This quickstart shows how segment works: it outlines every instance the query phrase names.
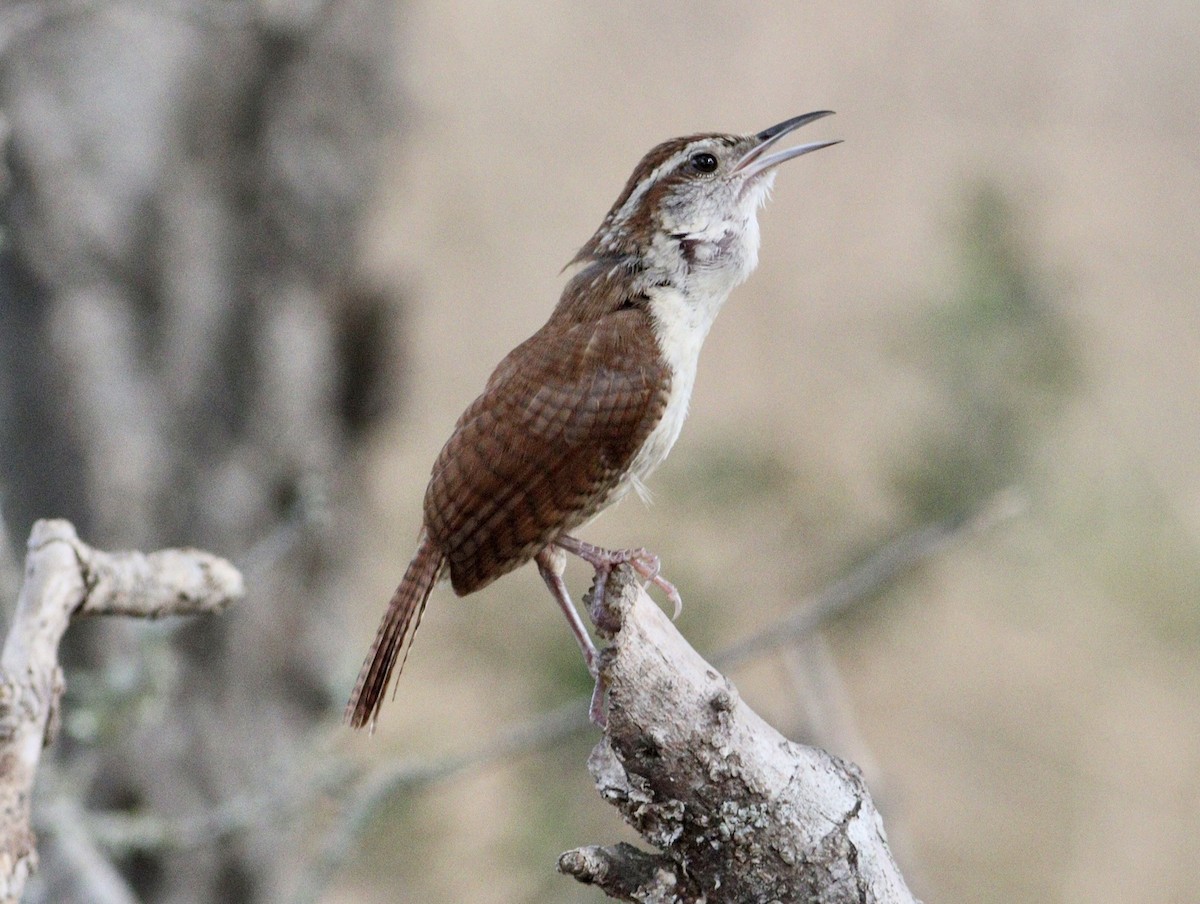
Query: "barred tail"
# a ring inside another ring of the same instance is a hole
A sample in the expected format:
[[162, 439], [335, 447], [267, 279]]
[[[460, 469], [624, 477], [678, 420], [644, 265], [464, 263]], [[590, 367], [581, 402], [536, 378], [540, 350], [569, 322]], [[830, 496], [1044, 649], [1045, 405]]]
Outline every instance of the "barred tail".
[[366, 658], [345, 712], [345, 718], [355, 730], [368, 725], [373, 729], [394, 670], [397, 678], [402, 670], [429, 596], [443, 565], [444, 559], [431, 540], [423, 532], [420, 544], [401, 582], [388, 605], [371, 649]]

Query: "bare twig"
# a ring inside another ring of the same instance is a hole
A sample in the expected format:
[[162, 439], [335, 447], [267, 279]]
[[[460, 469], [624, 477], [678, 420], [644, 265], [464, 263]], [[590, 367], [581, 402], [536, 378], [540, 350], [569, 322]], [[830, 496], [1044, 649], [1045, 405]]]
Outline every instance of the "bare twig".
[[59, 643], [71, 619], [78, 614], [120, 614], [154, 618], [162, 615], [217, 611], [244, 594], [240, 573], [225, 561], [204, 552], [172, 550], [152, 554], [99, 552], [80, 541], [73, 527], [66, 521], [40, 521], [35, 524], [29, 540], [24, 582], [19, 594], [13, 622], [0, 657], [0, 762], [7, 765], [0, 778], [0, 902], [17, 901], [37, 862], [35, 839], [30, 823], [30, 796], [42, 749], [55, 736], [57, 707], [65, 684], [57, 659]]
[[148, 554], [136, 552], [100, 553], [77, 541], [76, 552], [85, 576], [88, 591], [76, 612], [80, 615], [116, 615], [153, 619], [168, 615], [188, 615], [219, 612], [244, 593], [240, 573], [227, 561], [204, 552], [188, 549], [170, 549]]

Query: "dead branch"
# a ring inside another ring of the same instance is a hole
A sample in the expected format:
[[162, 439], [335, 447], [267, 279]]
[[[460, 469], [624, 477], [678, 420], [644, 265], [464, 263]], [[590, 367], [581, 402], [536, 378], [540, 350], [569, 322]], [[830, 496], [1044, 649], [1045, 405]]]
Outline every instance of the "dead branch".
[[93, 549], [79, 539], [71, 523], [59, 520], [41, 520], [34, 525], [28, 544], [24, 578], [12, 624], [0, 657], [0, 902], [17, 902], [37, 865], [36, 839], [30, 825], [30, 800], [42, 748], [53, 740], [64, 682], [58, 659], [58, 646], [72, 618], [87, 614], [111, 614], [150, 618], [166, 615], [217, 612], [244, 594], [241, 574], [223, 559], [196, 550], [167, 550], [147, 555], [135, 552], [107, 553]]
[[[589, 728], [587, 695], [506, 729], [495, 741], [473, 751], [464, 751], [431, 761], [402, 761], [365, 774], [339, 775], [333, 781], [317, 780], [325, 793], [344, 786], [352, 787], [313, 859], [305, 867], [295, 902], [320, 901], [362, 832], [387, 801], [472, 769], [556, 743]], [[966, 516], [930, 523], [892, 540], [820, 592], [797, 603], [796, 613], [711, 656], [713, 662], [725, 669], [783, 648], [785, 655], [792, 645], [813, 641], [815, 633], [827, 623], [874, 598], [908, 570], [925, 563], [956, 541], [976, 536], [1005, 523], [1023, 509], [1021, 495], [1014, 489], [995, 496], [977, 511]], [[572, 875], [607, 873], [617, 889], [624, 882], [639, 887], [637, 863], [658, 867], [654, 856], [623, 844], [612, 848], [587, 848], [563, 856], [570, 860], [559, 869]], [[166, 826], [162, 818], [111, 814], [90, 814], [93, 832], [108, 846], [123, 850], [141, 844], [161, 844], [162, 837], [196, 837], [190, 828]], [[261, 821], [294, 811], [285, 801], [263, 802], [256, 800], [238, 808]], [[853, 727], [841, 726], [834, 734], [846, 744]], [[204, 830], [203, 838], [216, 837], [216, 833]], [[862, 744], [850, 744], [861, 751]]]
[[562, 855], [559, 870], [605, 891], [610, 897], [637, 902], [825, 902], [892, 902], [915, 903], [889, 851], [881, 820], [856, 767], [818, 749], [789, 742], [748, 707], [731, 684], [692, 649], [626, 568], [609, 580], [605, 597], [593, 614], [599, 633], [612, 643], [602, 654], [601, 676], [606, 686], [604, 735], [588, 761], [599, 791], [658, 852], [640, 851], [628, 845], [584, 847]]

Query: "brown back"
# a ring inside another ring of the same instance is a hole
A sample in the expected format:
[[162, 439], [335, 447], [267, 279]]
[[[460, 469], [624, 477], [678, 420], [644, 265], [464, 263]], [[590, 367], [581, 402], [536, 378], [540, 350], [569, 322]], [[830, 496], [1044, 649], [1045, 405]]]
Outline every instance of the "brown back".
[[[570, 303], [566, 296], [548, 323], [501, 361], [482, 395], [465, 411], [436, 461], [424, 504], [426, 530], [447, 559], [454, 590], [461, 595], [472, 592], [526, 562], [557, 537], [596, 515], [617, 487], [641, 445], [664, 414], [670, 377], [657, 349], [644, 299], [612, 298], [605, 313], [589, 311], [587, 317], [570, 316]], [[582, 287], [578, 276], [567, 289]]]

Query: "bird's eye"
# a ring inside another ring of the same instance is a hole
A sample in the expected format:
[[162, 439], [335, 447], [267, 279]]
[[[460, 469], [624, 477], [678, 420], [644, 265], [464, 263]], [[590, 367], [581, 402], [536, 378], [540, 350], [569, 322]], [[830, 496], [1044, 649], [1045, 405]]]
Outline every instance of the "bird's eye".
[[718, 168], [718, 160], [713, 154], [705, 152], [699, 152], [691, 156], [689, 161], [693, 169], [702, 173], [712, 173]]

